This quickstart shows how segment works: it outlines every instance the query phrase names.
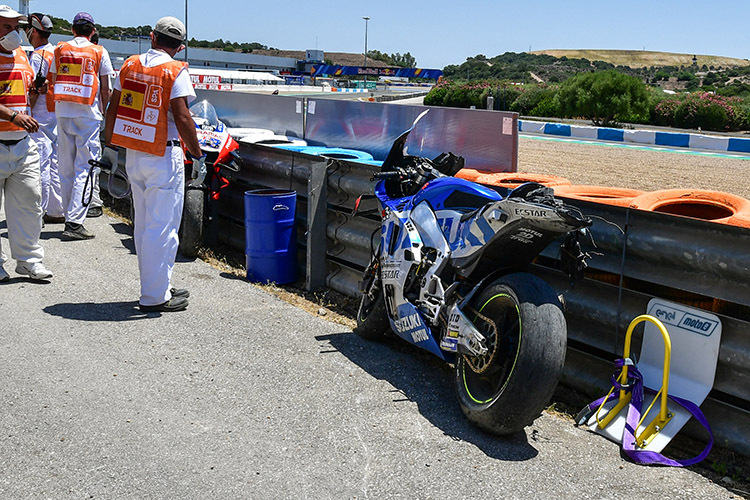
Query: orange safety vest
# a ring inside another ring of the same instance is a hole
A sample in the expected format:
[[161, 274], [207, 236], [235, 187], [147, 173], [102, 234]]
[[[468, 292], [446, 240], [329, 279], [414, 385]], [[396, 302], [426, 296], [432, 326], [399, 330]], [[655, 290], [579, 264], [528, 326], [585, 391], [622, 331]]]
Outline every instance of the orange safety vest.
[[[54, 59], [54, 51], [44, 50], [40, 48], [33, 51], [40, 54], [43, 60], [40, 68], [42, 68], [46, 62], [48, 70], [45, 76], [49, 82], [50, 76], [50, 71], [51, 65]], [[47, 111], [51, 113], [55, 111], [54, 90], [52, 86], [48, 84], [48, 89], [46, 95], [46, 105]]]
[[67, 42], [60, 42], [56, 48], [54, 54], [56, 70], [56, 79], [54, 89], [54, 101], [59, 102], [69, 102], [91, 106], [96, 102], [99, 86], [99, 79], [98, 74], [103, 54], [103, 47], [96, 45], [92, 45], [84, 47], [77, 47]]
[[[25, 52], [20, 48], [13, 51], [13, 62], [4, 63], [0, 63], [0, 104], [20, 113], [30, 114], [28, 90], [32, 85], [34, 77], [33, 72]], [[25, 130], [7, 120], [0, 120], [0, 132]]]
[[120, 71], [121, 92], [114, 125], [111, 142], [116, 145], [158, 156], [163, 156], [166, 150], [168, 113], [171, 102], [171, 94], [174, 81], [182, 69], [187, 67], [187, 63], [173, 60], [153, 67], [144, 67], [137, 54], [127, 59]]

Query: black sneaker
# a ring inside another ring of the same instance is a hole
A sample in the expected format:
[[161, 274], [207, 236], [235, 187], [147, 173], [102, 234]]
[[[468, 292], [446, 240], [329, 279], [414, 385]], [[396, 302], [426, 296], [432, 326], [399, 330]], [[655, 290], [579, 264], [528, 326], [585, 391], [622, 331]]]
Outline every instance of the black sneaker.
[[188, 298], [190, 297], [190, 292], [186, 289], [184, 289], [170, 288], [170, 293], [173, 298], [177, 297]]
[[66, 222], [65, 225], [65, 230], [61, 233], [62, 238], [72, 240], [84, 240], [91, 239], [95, 237], [95, 235], [89, 231], [81, 224]]
[[55, 216], [49, 215], [45, 213], [43, 217], [43, 222], [46, 223], [52, 224], [63, 223], [65, 222], [65, 217], [63, 216]]
[[188, 300], [183, 297], [172, 297], [171, 299], [161, 304], [151, 305], [145, 305], [139, 304], [139, 308], [143, 313], [154, 312], [175, 312], [184, 310], [188, 305]]
[[98, 206], [94, 207], [89, 207], [87, 213], [86, 217], [89, 218], [94, 218], [102, 216], [103, 212], [103, 210], [101, 206]]

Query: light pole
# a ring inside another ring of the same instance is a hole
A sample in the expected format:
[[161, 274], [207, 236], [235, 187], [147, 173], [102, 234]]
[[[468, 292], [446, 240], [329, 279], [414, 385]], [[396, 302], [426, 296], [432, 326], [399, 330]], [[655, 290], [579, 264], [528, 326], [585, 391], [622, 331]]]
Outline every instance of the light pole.
[[[370, 19], [371, 18], [367, 16], [363, 16], [362, 19], [365, 20], [365, 32], [364, 55], [364, 59], [365, 81], [366, 83], [367, 81], [367, 51], [368, 29], [368, 23]], [[368, 85], [365, 83], [365, 89]]]
[[184, 47], [185, 45], [184, 52], [184, 59], [187, 63], [188, 59], [188, 39], [187, 35], [188, 17], [188, 0], [185, 0], [185, 31], [186, 29]]

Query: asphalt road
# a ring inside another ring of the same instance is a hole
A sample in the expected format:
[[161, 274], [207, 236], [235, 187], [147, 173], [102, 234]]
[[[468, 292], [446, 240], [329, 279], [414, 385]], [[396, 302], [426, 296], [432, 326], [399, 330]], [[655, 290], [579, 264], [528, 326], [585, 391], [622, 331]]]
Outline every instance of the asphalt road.
[[[345, 328], [287, 304], [252, 285], [198, 260], [177, 263], [173, 285], [191, 290], [190, 308], [180, 313], [144, 315], [137, 310], [138, 285], [137, 266], [127, 225], [106, 216], [85, 223], [98, 235], [91, 241], [60, 242], [61, 224], [44, 228], [45, 263], [56, 275], [46, 284], [15, 277], [13, 261], [5, 264], [14, 279], [0, 285], [0, 499], [206, 499], [479, 498], [574, 499], [732, 498], [732, 493], [691, 470], [641, 467], [620, 458], [618, 447], [599, 436], [577, 428], [562, 417], [546, 413], [522, 433], [501, 439], [477, 431], [465, 421], [454, 399], [450, 368], [406, 346], [365, 342]], [[3, 247], [8, 250], [4, 214], [0, 214]]]

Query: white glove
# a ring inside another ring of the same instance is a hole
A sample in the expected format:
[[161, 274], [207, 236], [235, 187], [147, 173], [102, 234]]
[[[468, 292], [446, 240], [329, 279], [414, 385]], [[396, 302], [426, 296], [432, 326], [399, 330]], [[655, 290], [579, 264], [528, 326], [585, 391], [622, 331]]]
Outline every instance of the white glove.
[[195, 180], [195, 184], [202, 184], [207, 174], [206, 159], [206, 154], [203, 154], [200, 158], [196, 158], [191, 155], [189, 155], [192, 161], [192, 173], [191, 178]]

